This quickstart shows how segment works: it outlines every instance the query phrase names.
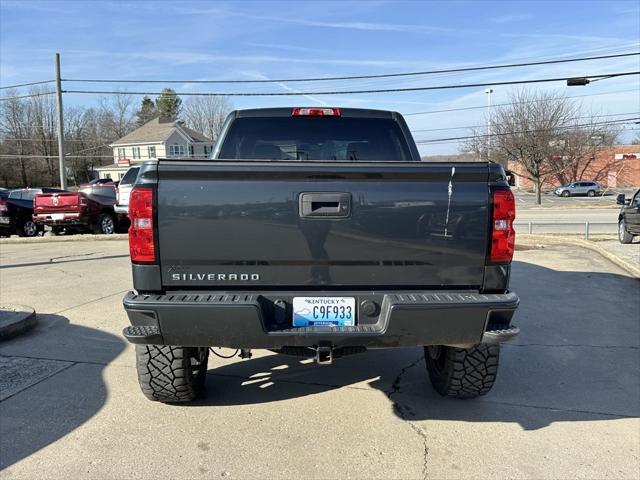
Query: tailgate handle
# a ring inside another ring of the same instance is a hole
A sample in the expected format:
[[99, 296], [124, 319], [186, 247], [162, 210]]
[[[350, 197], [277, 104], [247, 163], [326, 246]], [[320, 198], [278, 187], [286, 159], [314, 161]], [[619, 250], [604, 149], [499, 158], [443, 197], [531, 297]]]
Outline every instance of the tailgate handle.
[[351, 210], [351, 194], [339, 192], [308, 192], [300, 194], [299, 201], [299, 213], [301, 218], [311, 218], [315, 217], [324, 218], [344, 218], [350, 216]]

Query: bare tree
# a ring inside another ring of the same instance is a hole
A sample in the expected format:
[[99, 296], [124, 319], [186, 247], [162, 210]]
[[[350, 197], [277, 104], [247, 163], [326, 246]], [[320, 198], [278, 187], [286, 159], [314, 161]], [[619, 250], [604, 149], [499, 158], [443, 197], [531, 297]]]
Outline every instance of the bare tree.
[[511, 95], [509, 105], [496, 108], [490, 115], [492, 131], [488, 142], [486, 135], [474, 136], [473, 140], [467, 145], [467, 149], [483, 149], [481, 142], [486, 142], [484, 153], [488, 147], [490, 159], [506, 165], [510, 162], [518, 163], [522, 168], [522, 175], [532, 181], [535, 187], [538, 205], [541, 203], [542, 183], [548, 178], [565, 170], [572, 160], [565, 154], [568, 144], [564, 135], [573, 124], [579, 110], [578, 105], [566, 98], [552, 93], [522, 90]]
[[[614, 145], [621, 132], [621, 126], [601, 121], [601, 117], [592, 113], [588, 115], [583, 115], [578, 119], [574, 120], [573, 125], [561, 134], [564, 142], [563, 158], [559, 160], [557, 156], [551, 157], [550, 162], [552, 169], [558, 172], [554, 175], [561, 184], [582, 180], [592, 180], [600, 181], [605, 178], [615, 162], [612, 158], [610, 162], [596, 164], [598, 150], [603, 147]], [[586, 174], [590, 178], [585, 178]]]
[[182, 111], [182, 116], [187, 126], [192, 129], [202, 133], [213, 141], [215, 141], [220, 133], [226, 117], [232, 108], [230, 103], [226, 97], [210, 96], [192, 97], [187, 100], [183, 106]]
[[89, 172], [96, 166], [112, 162], [111, 151], [107, 144], [115, 139], [104, 136], [104, 131], [100, 124], [100, 116], [96, 110], [91, 108], [85, 110], [81, 107], [71, 107], [65, 109], [65, 139], [66, 143], [65, 150], [70, 157], [67, 165], [71, 170], [76, 185], [89, 180]]
[[122, 93], [107, 97], [103, 97], [100, 102], [100, 106], [99, 110], [101, 118], [102, 127], [105, 131], [106, 135], [113, 141], [124, 136], [132, 130], [135, 126], [134, 98], [130, 95]]
[[[4, 154], [16, 155], [19, 167], [19, 180], [15, 179], [13, 161], [9, 158], [3, 157], [0, 164], [5, 185], [9, 186], [12, 181], [19, 181], [22, 186], [28, 186], [29, 182], [29, 177], [27, 169], [27, 161], [26, 157], [31, 153], [29, 143], [29, 139], [32, 133], [31, 121], [26, 103], [21, 99], [13, 98], [0, 102], [0, 126], [2, 133], [2, 148], [1, 152]], [[10, 97], [16, 95], [16, 91], [11, 91], [6, 95]]]
[[[10, 99], [0, 102], [0, 152], [5, 155], [0, 162], [0, 178], [6, 186], [55, 185], [58, 177], [57, 142], [57, 129], [55, 109], [55, 103], [52, 97], [36, 95], [28, 98]], [[128, 133], [136, 126], [133, 120], [133, 101], [129, 95], [119, 95], [103, 99], [98, 109], [78, 106], [66, 106], [65, 111], [65, 150], [69, 157], [67, 162], [73, 173], [76, 183], [88, 180], [88, 175], [95, 165], [99, 165], [113, 161], [108, 144]], [[41, 90], [35, 89], [30, 92], [38, 95]], [[10, 92], [6, 96], [16, 95]]]
[[46, 166], [47, 183], [55, 183], [58, 176], [58, 161], [55, 157], [58, 151], [56, 138], [57, 130], [56, 107], [54, 97], [49, 95], [41, 95], [44, 91], [43, 87], [30, 89], [30, 94], [35, 94], [26, 101], [26, 107], [29, 112], [29, 119], [32, 124], [31, 139], [32, 154], [45, 157], [35, 163]]
[[[464, 142], [461, 153], [469, 153], [474, 155], [476, 161], [482, 160], [487, 162], [489, 159], [489, 150], [488, 137], [485, 130], [478, 128], [471, 128], [470, 133], [467, 140]], [[494, 153], [492, 160], [503, 165], [506, 169], [507, 164], [503, 163], [503, 159], [498, 159]]]

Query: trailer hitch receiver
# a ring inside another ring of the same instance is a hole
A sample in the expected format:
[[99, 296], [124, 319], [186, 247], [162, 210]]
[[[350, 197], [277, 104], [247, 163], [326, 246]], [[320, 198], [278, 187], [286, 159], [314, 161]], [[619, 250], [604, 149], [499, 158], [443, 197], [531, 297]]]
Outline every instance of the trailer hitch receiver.
[[330, 342], [320, 342], [316, 350], [316, 363], [320, 365], [328, 365], [332, 364], [333, 358], [333, 351], [332, 346]]

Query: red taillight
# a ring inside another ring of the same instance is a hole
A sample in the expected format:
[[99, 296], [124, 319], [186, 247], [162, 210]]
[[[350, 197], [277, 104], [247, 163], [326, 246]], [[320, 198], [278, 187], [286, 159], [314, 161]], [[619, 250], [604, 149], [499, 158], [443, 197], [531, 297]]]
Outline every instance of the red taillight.
[[0, 214], [5, 214], [8, 210], [7, 204], [5, 200], [4, 199], [0, 199]]
[[153, 204], [153, 190], [149, 188], [144, 188], [136, 187], [131, 192], [129, 202], [129, 216], [131, 224], [129, 230], [129, 242], [131, 261], [138, 263], [156, 263], [156, 257], [154, 237]]
[[515, 242], [515, 231], [513, 226], [513, 222], [515, 218], [515, 199], [513, 193], [509, 190], [493, 190], [493, 207], [491, 243], [490, 255], [489, 259], [491, 263], [510, 263], [514, 254]]
[[339, 108], [313, 108], [315, 107], [308, 108], [304, 108], [298, 107], [293, 109], [292, 116], [341, 116], [341, 112]]

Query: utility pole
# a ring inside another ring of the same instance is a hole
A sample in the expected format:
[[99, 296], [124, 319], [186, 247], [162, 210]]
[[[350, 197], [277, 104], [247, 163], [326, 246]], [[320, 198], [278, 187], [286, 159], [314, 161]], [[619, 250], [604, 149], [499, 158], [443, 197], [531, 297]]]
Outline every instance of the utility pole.
[[56, 53], [54, 57], [55, 64], [56, 84], [56, 96], [57, 118], [58, 149], [60, 177], [60, 189], [67, 190], [66, 165], [64, 147], [64, 133], [63, 114], [62, 91], [60, 61], [60, 54]]
[[495, 91], [491, 88], [488, 88], [484, 90], [487, 95], [487, 104], [486, 123], [487, 125], [486, 140], [487, 162], [489, 159], [490, 146], [491, 136], [490, 138], [491, 132], [491, 94]]

